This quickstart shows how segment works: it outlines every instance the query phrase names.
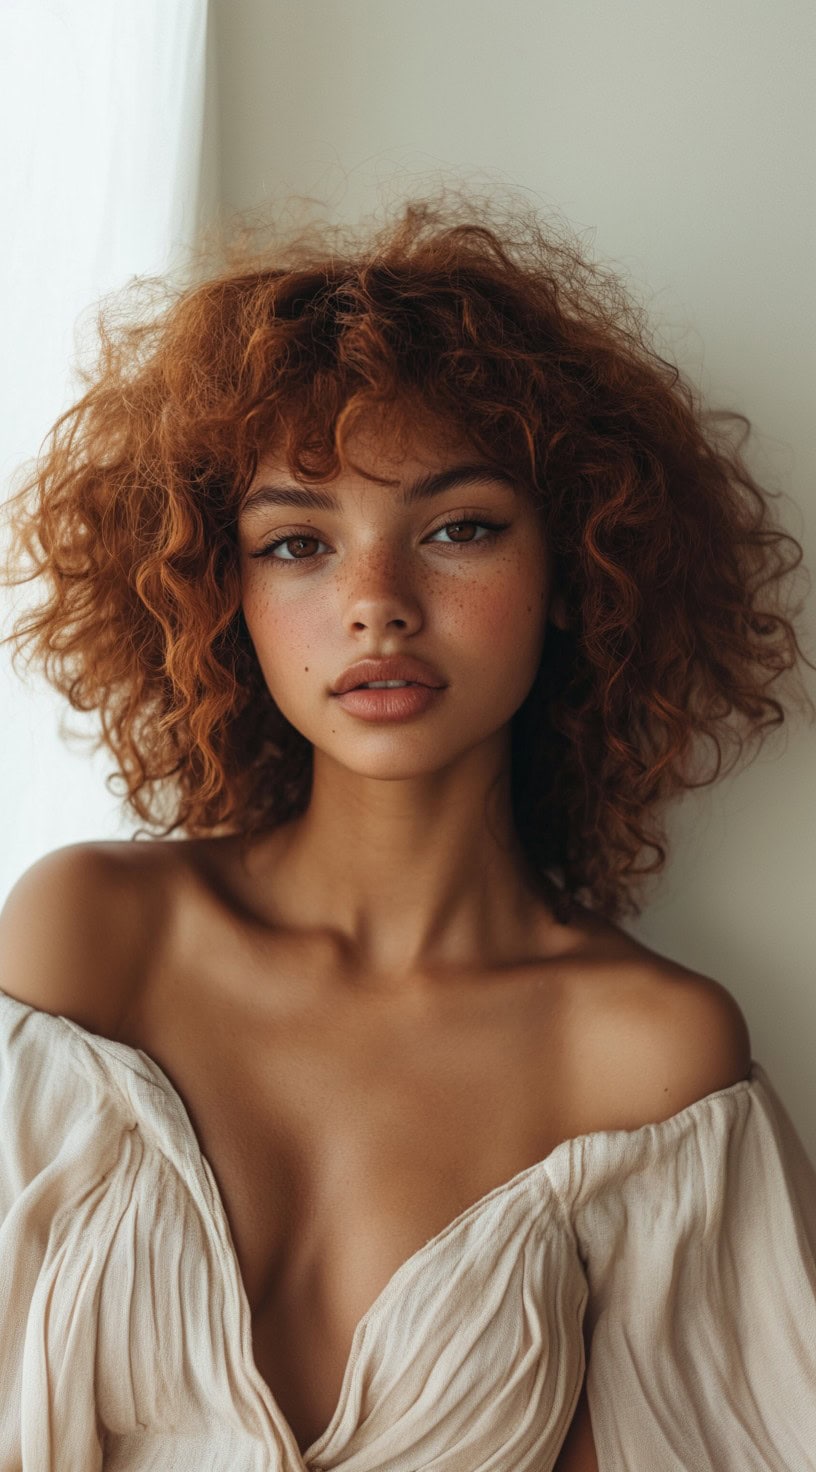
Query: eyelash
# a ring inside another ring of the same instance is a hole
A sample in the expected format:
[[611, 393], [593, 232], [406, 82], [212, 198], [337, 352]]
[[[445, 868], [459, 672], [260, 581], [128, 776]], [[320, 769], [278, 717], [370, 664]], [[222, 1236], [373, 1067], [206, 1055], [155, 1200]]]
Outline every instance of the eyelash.
[[[430, 535], [434, 536], [449, 526], [471, 526], [485, 528], [489, 534], [481, 539], [464, 542], [449, 542], [442, 545], [464, 547], [485, 546], [495, 541], [510, 524], [483, 520], [469, 519], [459, 516], [444, 522]], [[266, 558], [283, 565], [294, 565], [315, 560], [317, 554], [302, 557], [276, 558], [270, 556], [278, 547], [298, 539], [320, 541], [313, 533], [296, 532], [277, 539], [258, 551], [249, 555], [258, 558]]]

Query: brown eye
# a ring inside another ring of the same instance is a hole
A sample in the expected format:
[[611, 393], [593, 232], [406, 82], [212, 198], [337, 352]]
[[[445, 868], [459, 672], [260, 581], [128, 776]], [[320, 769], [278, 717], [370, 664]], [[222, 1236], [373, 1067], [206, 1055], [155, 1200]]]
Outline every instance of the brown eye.
[[485, 545], [491, 542], [505, 530], [509, 523], [497, 523], [471, 518], [459, 518], [443, 523], [431, 537], [435, 537], [442, 532], [458, 532], [462, 529], [479, 529], [484, 532], [484, 536], [469, 535], [464, 537], [456, 535], [452, 537], [448, 545]]
[[[441, 532], [454, 533], [448, 542], [447, 546], [487, 546], [496, 540], [510, 524], [461, 517], [444, 523], [433, 532], [429, 540], [438, 537]], [[309, 543], [319, 547], [325, 545], [314, 535], [302, 533], [295, 533], [277, 539], [258, 551], [249, 555], [255, 558], [268, 558], [271, 563], [292, 565], [298, 561], [306, 563], [320, 560], [316, 554], [308, 551]], [[288, 555], [276, 555], [278, 548], [286, 548]], [[481, 531], [485, 535], [473, 535], [473, 531]], [[291, 546], [297, 549], [294, 553], [288, 551]], [[304, 546], [308, 549], [303, 553]], [[464, 529], [465, 535], [460, 535]]]
[[[313, 543], [317, 543], [318, 539], [311, 537], [304, 537], [294, 537], [286, 539], [283, 545], [290, 547], [294, 544], [297, 549], [298, 545], [302, 550], [303, 544]], [[281, 543], [276, 544], [281, 546]]]
[[274, 561], [285, 562], [312, 560], [309, 556], [291, 555], [287, 557], [272, 557], [278, 547], [288, 547], [293, 544], [302, 548], [303, 544], [311, 543], [321, 545], [318, 538], [301, 534], [294, 534], [274, 541], [258, 552], [250, 554], [254, 557], [271, 557]]

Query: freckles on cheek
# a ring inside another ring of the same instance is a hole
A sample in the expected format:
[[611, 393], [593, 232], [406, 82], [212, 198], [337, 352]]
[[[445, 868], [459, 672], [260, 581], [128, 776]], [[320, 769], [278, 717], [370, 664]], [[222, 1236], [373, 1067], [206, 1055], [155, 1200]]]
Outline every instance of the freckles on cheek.
[[263, 587], [249, 589], [245, 594], [243, 600], [244, 615], [248, 625], [256, 636], [264, 637], [267, 631], [277, 633], [286, 622], [286, 610], [279, 600], [275, 600]]
[[537, 589], [510, 580], [505, 576], [493, 582], [486, 581], [462, 600], [461, 607], [457, 609], [457, 618], [461, 620], [463, 630], [479, 639], [488, 638], [502, 642], [505, 637], [512, 642], [518, 640], [519, 634], [526, 627], [534, 627], [540, 614], [541, 596]]

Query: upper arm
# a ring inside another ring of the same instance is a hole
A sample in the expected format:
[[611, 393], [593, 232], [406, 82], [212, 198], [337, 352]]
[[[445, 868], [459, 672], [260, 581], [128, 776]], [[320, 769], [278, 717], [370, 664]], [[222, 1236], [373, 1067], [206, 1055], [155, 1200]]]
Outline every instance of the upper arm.
[[54, 850], [34, 862], [15, 882], [0, 912], [0, 988], [19, 1001], [48, 1012], [70, 1018], [89, 1030], [114, 1036], [137, 980], [143, 959], [145, 927], [141, 922], [139, 893], [130, 867], [113, 856], [111, 846], [80, 843]]

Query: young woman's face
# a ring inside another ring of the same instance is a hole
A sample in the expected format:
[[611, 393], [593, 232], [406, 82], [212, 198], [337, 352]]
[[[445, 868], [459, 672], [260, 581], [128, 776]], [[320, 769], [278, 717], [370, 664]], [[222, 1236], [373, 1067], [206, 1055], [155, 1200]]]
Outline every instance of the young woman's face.
[[[262, 458], [241, 510], [238, 522], [244, 617], [268, 689], [285, 718], [320, 752], [359, 774], [392, 778], [431, 774], [502, 729], [527, 696], [540, 660], [548, 615], [563, 625], [563, 611], [551, 605], [549, 557], [539, 517], [523, 489], [485, 469], [484, 478], [450, 484], [438, 494], [408, 502], [402, 496], [420, 476], [481, 461], [458, 435], [428, 428], [416, 431], [408, 455], [397, 462], [389, 453], [387, 432], [348, 435], [350, 457], [363, 468], [398, 481], [398, 488], [377, 484], [352, 471], [320, 486], [297, 485], [282, 459]], [[332, 693], [339, 676], [356, 660], [408, 654], [430, 664], [445, 683], [425, 710], [396, 721], [364, 720]], [[259, 488], [287, 489], [286, 497], [248, 501]]]

